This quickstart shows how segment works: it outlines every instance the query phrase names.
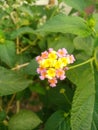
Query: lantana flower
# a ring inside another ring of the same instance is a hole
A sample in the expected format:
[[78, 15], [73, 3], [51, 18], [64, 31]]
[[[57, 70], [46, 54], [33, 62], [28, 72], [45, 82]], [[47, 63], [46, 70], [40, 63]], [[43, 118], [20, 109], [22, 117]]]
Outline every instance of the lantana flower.
[[38, 77], [42, 80], [47, 79], [51, 87], [55, 87], [58, 82], [58, 80], [64, 80], [66, 78], [66, 74], [65, 76], [67, 69], [68, 71], [68, 65], [74, 63], [75, 59], [73, 55], [68, 54], [67, 50], [64, 48], [60, 49], [57, 51], [56, 52], [53, 48], [49, 48], [48, 51], [45, 51], [41, 53], [42, 54], [38, 56], [37, 55], [36, 60], [39, 65], [38, 69], [37, 67], [37, 72], [40, 76]]

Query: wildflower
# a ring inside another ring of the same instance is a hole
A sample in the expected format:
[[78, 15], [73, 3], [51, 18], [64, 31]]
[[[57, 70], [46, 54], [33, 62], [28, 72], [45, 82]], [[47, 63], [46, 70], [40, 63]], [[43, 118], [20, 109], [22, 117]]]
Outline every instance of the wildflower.
[[55, 78], [51, 78], [53, 79], [49, 79], [48, 82], [49, 82], [51, 87], [55, 87], [57, 83], [57, 79]]
[[62, 64], [63, 67], [68, 65], [69, 61], [69, 58], [65, 57], [61, 57], [63, 58], [59, 58], [59, 60]]
[[39, 65], [38, 69], [37, 67], [37, 72], [40, 76], [38, 77], [42, 80], [47, 79], [51, 87], [55, 87], [57, 84], [58, 80], [64, 80], [66, 77], [65, 73], [68, 69], [68, 65], [74, 63], [75, 59], [73, 55], [68, 54], [67, 50], [64, 48], [58, 50], [57, 52], [52, 49], [54, 48], [49, 48], [48, 51], [45, 51], [41, 53], [41, 55], [36, 57], [36, 60]]
[[56, 70], [56, 77], [60, 79], [61, 80], [65, 79], [66, 78], [65, 73], [65, 71], [61, 69], [57, 69], [59, 70]]
[[67, 53], [67, 50], [64, 48], [60, 49], [59, 49], [57, 53], [58, 56], [61, 57], [65, 57]]
[[49, 48], [48, 51], [51, 52], [53, 51], [53, 48]]
[[56, 69], [63, 68], [63, 65], [61, 61], [60, 60], [56, 60], [53, 65], [55, 68]]
[[54, 60], [57, 59], [57, 55], [55, 51], [51, 51], [48, 56], [49, 58]]
[[70, 63], [74, 63], [75, 59], [73, 55], [70, 55], [68, 56]]
[[41, 54], [41, 58], [48, 58], [48, 52], [46, 51]]
[[50, 59], [45, 59], [47, 60], [43, 60], [40, 62], [40, 66], [44, 68], [51, 67], [52, 65], [52, 60]]
[[38, 77], [42, 80], [44, 80], [46, 77], [46, 71], [42, 71], [40, 76]]
[[40, 74], [44, 71], [45, 71], [47, 70], [41, 67], [40, 67], [38, 68], [37, 69], [37, 73]]
[[47, 71], [47, 78], [50, 79], [54, 78], [56, 76], [56, 72], [54, 68], [49, 68]]
[[36, 59], [36, 60], [39, 64], [42, 59], [42, 57], [41, 56], [37, 56]]

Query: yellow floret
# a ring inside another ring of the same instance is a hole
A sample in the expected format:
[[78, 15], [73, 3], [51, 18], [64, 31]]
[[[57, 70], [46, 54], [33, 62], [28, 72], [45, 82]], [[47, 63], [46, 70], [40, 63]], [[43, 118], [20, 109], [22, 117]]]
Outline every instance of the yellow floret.
[[47, 75], [46, 75], [48, 79], [50, 79], [54, 78], [56, 74], [56, 70], [53, 68], [49, 68], [47, 71]]
[[63, 68], [63, 66], [62, 61], [58, 60], [56, 60], [53, 65], [55, 68], [56, 69]]
[[62, 57], [64, 58], [60, 58], [59, 60], [62, 64], [63, 67], [67, 66], [69, 62], [69, 59], [66, 57]]
[[51, 51], [53, 52], [50, 52], [48, 56], [50, 60], [51, 59], [56, 60], [57, 59], [57, 55], [55, 51]]
[[51, 67], [52, 63], [53, 62], [49, 59], [45, 59], [41, 61], [40, 66], [44, 68]]

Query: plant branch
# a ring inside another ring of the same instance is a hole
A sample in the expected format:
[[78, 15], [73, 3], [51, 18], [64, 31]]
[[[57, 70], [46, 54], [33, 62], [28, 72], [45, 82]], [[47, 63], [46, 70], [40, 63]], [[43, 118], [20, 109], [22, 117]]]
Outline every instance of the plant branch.
[[93, 61], [94, 59], [94, 57], [91, 58], [86, 61], [76, 65], [69, 67], [69, 69], [68, 70], [76, 68], [86, 64]]
[[16, 105], [16, 112], [17, 114], [20, 110], [20, 102], [21, 101], [17, 100]]
[[21, 53], [19, 51], [19, 37], [17, 37], [16, 40], [16, 54], [17, 54]]
[[17, 54], [20, 54], [28, 49], [31, 45], [29, 45], [21, 49], [19, 53]]
[[67, 93], [63, 93], [63, 94], [65, 98], [69, 105], [70, 104], [71, 106], [71, 103], [66, 94]]
[[[16, 12], [12, 12], [11, 14], [10, 12], [10, 16], [13, 23], [16, 27], [17, 30], [19, 28], [17, 24], [17, 18], [14, 17], [15, 13]], [[19, 37], [17, 37], [16, 40], [16, 54], [19, 54]]]
[[13, 102], [16, 95], [17, 94], [13, 94], [13, 95], [10, 100], [7, 106], [6, 113], [8, 114], [9, 111], [11, 107], [12, 103]]
[[13, 15], [13, 12], [9, 14], [12, 21], [16, 26], [16, 21]]
[[18, 70], [23, 67], [27, 66], [29, 63], [28, 61], [27, 63], [19, 65], [18, 65], [15, 67], [10, 70]]

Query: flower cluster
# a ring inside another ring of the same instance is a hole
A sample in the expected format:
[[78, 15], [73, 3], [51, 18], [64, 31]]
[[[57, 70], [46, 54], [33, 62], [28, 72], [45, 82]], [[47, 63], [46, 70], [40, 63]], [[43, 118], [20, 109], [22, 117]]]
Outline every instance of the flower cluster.
[[37, 69], [37, 73], [41, 75], [39, 76], [41, 80], [48, 79], [48, 81], [51, 87], [55, 87], [58, 81], [58, 79], [63, 80], [66, 78], [65, 72], [68, 68], [68, 64], [70, 64], [74, 62], [75, 60], [75, 59], [73, 55], [69, 55], [66, 49], [64, 48], [58, 50], [57, 52], [51, 48], [47, 51], [45, 51], [41, 53], [41, 55], [36, 57], [36, 60], [39, 65], [39, 67]]

